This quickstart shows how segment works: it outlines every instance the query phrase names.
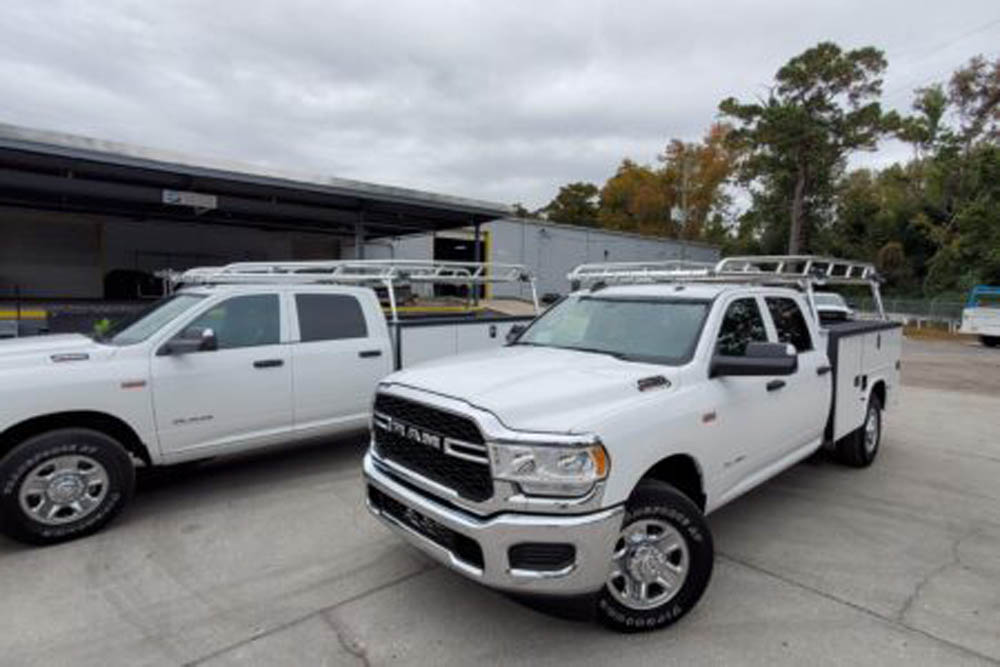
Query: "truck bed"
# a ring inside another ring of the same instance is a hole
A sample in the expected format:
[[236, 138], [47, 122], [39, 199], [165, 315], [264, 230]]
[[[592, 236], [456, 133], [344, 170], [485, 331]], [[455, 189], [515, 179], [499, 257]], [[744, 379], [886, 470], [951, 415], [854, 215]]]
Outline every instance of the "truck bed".
[[394, 344], [394, 366], [396, 370], [409, 367], [417, 363], [451, 355], [500, 347], [506, 343], [506, 337], [511, 328], [519, 324], [526, 325], [534, 319], [535, 315], [504, 315], [489, 311], [479, 311], [474, 313], [461, 315], [403, 318], [397, 323], [388, 323]]
[[823, 328], [827, 336], [827, 353], [832, 366], [833, 389], [831, 409], [824, 438], [830, 445], [856, 430], [864, 421], [870, 386], [879, 381], [886, 383], [887, 397], [893, 398], [898, 385], [902, 335], [902, 325], [896, 322], [865, 320], [825, 323]]

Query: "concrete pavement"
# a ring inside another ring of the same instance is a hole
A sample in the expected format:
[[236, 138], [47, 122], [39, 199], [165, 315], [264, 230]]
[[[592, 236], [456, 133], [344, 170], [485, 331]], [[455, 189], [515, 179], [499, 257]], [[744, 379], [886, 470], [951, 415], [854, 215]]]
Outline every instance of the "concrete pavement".
[[1000, 664], [1000, 416], [1000, 399], [992, 395], [908, 386], [899, 407], [887, 415], [887, 436], [878, 462], [859, 472], [817, 458], [801, 464], [709, 517], [718, 553], [714, 577], [699, 607], [672, 629], [645, 635], [625, 636], [485, 590], [435, 566], [369, 519], [363, 507], [359, 472], [362, 442], [340, 442], [146, 477], [131, 509], [107, 531], [78, 542], [37, 550], [0, 540], [0, 595], [6, 611], [0, 631], [0, 663], [7, 665], [140, 665], [565, 664], [905, 664]]

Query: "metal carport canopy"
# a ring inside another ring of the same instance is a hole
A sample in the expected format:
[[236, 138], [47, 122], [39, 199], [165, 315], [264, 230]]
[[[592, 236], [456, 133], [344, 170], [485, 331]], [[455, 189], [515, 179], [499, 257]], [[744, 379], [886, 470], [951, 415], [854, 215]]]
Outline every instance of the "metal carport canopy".
[[354, 236], [362, 231], [366, 239], [432, 231], [479, 224], [510, 215], [511, 207], [501, 204], [344, 179], [298, 174], [209, 158], [198, 158], [132, 145], [5, 124], [0, 124], [0, 204], [60, 211], [95, 213], [134, 219], [158, 219], [288, 230], [331, 232]]

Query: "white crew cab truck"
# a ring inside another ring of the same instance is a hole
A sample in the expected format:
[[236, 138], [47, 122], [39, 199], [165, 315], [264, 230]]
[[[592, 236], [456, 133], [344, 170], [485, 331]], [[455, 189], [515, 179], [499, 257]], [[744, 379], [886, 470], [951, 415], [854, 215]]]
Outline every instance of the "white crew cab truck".
[[872, 265], [811, 257], [727, 258], [714, 267], [693, 267], [686, 263], [578, 266], [569, 279], [591, 285], [555, 304], [502, 349], [441, 360], [391, 375], [380, 383], [374, 402], [372, 443], [364, 461], [370, 512], [407, 540], [449, 568], [488, 586], [519, 593], [574, 596], [594, 593], [600, 619], [625, 632], [670, 625], [695, 605], [707, 585], [713, 566], [713, 540], [704, 516], [827, 445], [849, 466], [868, 466], [879, 451], [883, 410], [898, 390], [901, 328], [884, 320], [843, 322], [821, 329], [811, 297], [814, 285], [867, 284], [880, 304], [877, 279]]
[[[189, 271], [176, 277], [183, 287], [132, 320], [123, 322], [101, 337], [54, 335], [0, 341], [0, 526], [8, 535], [26, 542], [45, 543], [74, 538], [97, 530], [121, 510], [132, 494], [135, 464], [167, 465], [365, 429], [370, 423], [371, 398], [378, 380], [401, 366], [443, 355], [501, 345], [508, 329], [533, 317], [464, 317], [404, 319], [396, 303], [396, 287], [403, 283], [413, 290], [444, 284], [477, 287], [488, 282], [526, 281], [534, 283], [523, 267], [513, 265], [390, 261], [344, 261], [273, 264], [246, 263]], [[389, 323], [376, 293], [374, 285], [389, 302]]]

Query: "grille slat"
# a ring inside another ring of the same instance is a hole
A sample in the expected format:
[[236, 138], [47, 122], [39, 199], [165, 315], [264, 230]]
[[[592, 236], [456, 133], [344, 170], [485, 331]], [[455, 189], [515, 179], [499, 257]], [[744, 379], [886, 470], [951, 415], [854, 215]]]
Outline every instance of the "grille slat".
[[[493, 495], [493, 484], [488, 462], [456, 457], [424, 444], [414, 442], [394, 432], [376, 428], [374, 434], [376, 451], [380, 456], [408, 469], [437, 483], [452, 489], [464, 498], [477, 502], [488, 500]], [[469, 419], [415, 402], [384, 394], [378, 394], [375, 403], [375, 411], [392, 419], [444, 437], [480, 445], [486, 444], [476, 424]]]

